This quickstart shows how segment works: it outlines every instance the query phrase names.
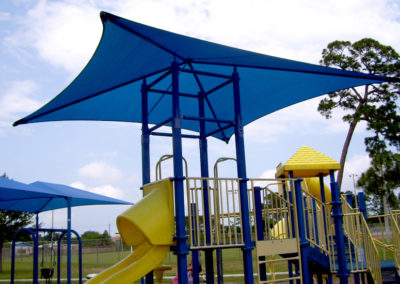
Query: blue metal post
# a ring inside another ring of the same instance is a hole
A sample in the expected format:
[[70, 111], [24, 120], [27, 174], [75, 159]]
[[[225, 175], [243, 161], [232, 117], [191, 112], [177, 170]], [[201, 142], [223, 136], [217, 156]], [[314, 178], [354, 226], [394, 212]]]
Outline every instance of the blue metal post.
[[174, 183], [175, 195], [176, 230], [176, 249], [175, 254], [177, 255], [178, 275], [179, 283], [184, 284], [188, 283], [187, 272], [187, 258], [188, 250], [186, 242], [187, 237], [185, 231], [185, 210], [184, 206], [185, 202], [184, 198], [184, 194], [183, 179], [184, 181], [182, 162], [182, 145], [181, 124], [181, 120], [179, 100], [179, 64], [175, 61], [171, 63], [172, 79], [172, 126], [173, 148]]
[[141, 140], [142, 148], [142, 184], [144, 185], [150, 182], [150, 139], [148, 121], [148, 94], [147, 85], [144, 79], [141, 87], [142, 103], [142, 107], [141, 109], [142, 113], [141, 118], [142, 116], [142, 142]]
[[358, 200], [359, 208], [360, 211], [363, 215], [366, 220], [367, 220], [367, 216], [366, 205], [365, 199], [364, 192], [358, 192], [357, 196]]
[[[262, 213], [261, 187], [256, 186], [258, 187], [254, 187], [254, 196], [255, 210], [256, 228], [257, 236], [257, 240], [260, 241], [264, 240], [264, 225]], [[261, 281], [266, 281], [266, 263], [261, 263], [259, 269], [259, 273], [260, 273], [259, 277]], [[260, 260], [263, 261], [265, 260], [265, 257], [260, 257]]]
[[239, 185], [240, 197], [240, 202], [242, 213], [241, 219], [242, 223], [242, 229], [244, 245], [242, 248], [243, 252], [244, 272], [245, 283], [254, 283], [253, 275], [252, 252], [254, 247], [252, 243], [249, 218], [248, 198], [247, 183], [247, 177], [245, 159], [245, 155], [244, 136], [242, 120], [240, 91], [239, 86], [239, 76], [236, 66], [232, 75], [233, 83], [234, 104], [235, 138], [236, 149], [237, 169], [238, 178], [242, 178]]
[[[143, 80], [141, 87], [141, 96], [142, 100], [141, 107], [142, 115], [141, 113], [142, 121], [142, 139], [141, 143], [142, 149], [142, 185], [144, 185], [151, 182], [150, 181], [150, 139], [148, 121], [148, 91], [147, 87], [146, 80]], [[153, 276], [153, 272], [149, 272], [144, 279], [147, 284], [154, 284]]]
[[[208, 158], [208, 145], [205, 130], [205, 121], [200, 119], [200, 136], [199, 143], [201, 170], [201, 177], [209, 177]], [[211, 244], [210, 219], [209, 206], [208, 185], [207, 181], [203, 181], [203, 194], [204, 208], [205, 226], [205, 230], [206, 244], [209, 245]], [[205, 258], [206, 274], [207, 284], [214, 284], [214, 274], [213, 253], [213, 249], [205, 249]], [[199, 92], [199, 116], [204, 118], [205, 114], [205, 109], [204, 105], [205, 101], [204, 94]]]
[[[306, 251], [309, 245], [309, 244], [306, 238], [305, 217], [304, 213], [303, 200], [303, 196], [301, 186], [301, 180], [296, 180], [294, 185], [295, 189], [296, 212], [297, 214], [298, 233], [299, 233], [298, 237], [300, 241], [301, 257], [302, 257], [301, 266], [302, 271], [303, 283], [311, 283], [312, 278], [310, 274], [309, 264], [308, 257]], [[292, 171], [289, 176], [293, 177]]]
[[340, 279], [340, 284], [347, 284], [348, 282], [349, 273], [346, 266], [345, 246], [344, 241], [343, 220], [343, 216], [341, 208], [340, 194], [338, 185], [335, 179], [334, 172], [332, 169], [330, 172], [331, 188], [332, 200], [331, 205], [332, 203], [332, 212], [333, 210], [332, 217], [334, 218], [335, 232], [335, 239], [337, 248], [338, 260], [338, 273], [337, 275]]
[[352, 207], [353, 207], [353, 203], [352, 198], [353, 194], [348, 192], [345, 194], [346, 202]]
[[71, 198], [67, 198], [67, 208], [68, 212], [67, 227], [67, 283], [70, 284], [71, 284], [72, 273], [71, 272]]

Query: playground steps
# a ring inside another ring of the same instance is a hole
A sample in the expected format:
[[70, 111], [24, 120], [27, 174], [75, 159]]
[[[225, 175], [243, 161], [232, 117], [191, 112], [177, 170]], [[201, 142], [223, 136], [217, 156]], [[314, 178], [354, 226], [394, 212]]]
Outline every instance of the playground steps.
[[384, 260], [386, 261], [381, 261], [382, 281], [383, 284], [389, 284], [400, 283], [400, 271], [397, 269], [394, 261]]
[[[287, 239], [265, 240], [256, 242], [257, 265], [258, 269], [258, 283], [263, 284], [287, 282], [289, 281], [296, 280], [302, 281], [301, 268], [301, 263], [298, 240], [294, 238]], [[286, 263], [289, 268], [289, 275], [281, 279], [275, 271], [275, 266], [279, 263]], [[271, 276], [267, 280], [266, 272]]]

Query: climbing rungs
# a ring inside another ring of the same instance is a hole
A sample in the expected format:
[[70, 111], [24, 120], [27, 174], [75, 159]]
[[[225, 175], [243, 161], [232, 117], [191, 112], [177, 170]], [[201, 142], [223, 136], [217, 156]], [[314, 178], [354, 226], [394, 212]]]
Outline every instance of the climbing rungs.
[[256, 242], [257, 255], [259, 256], [263, 256], [276, 255], [294, 253], [298, 253], [298, 247], [297, 240], [293, 238], [294, 239], [279, 239], [275, 240], [259, 241]]

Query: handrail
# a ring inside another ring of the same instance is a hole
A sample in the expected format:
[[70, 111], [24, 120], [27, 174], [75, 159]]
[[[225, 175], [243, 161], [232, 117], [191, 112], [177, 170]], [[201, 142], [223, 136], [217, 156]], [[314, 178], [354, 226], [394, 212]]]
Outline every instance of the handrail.
[[399, 227], [400, 219], [400, 210], [396, 210], [391, 212], [390, 217], [392, 228], [392, 240], [394, 252], [394, 256], [395, 264], [398, 270], [400, 270], [400, 225]]
[[370, 231], [369, 230], [367, 223], [362, 213], [359, 213], [359, 219], [361, 220], [362, 228], [362, 232], [364, 240], [365, 253], [367, 266], [375, 283], [382, 283], [382, 277], [381, 272], [380, 259], [379, 254], [372, 236]]
[[[161, 162], [165, 161], [174, 157], [172, 156], [174, 155], [168, 154], [161, 156], [159, 160], [156, 165], [155, 171], [156, 171], [155, 175], [155, 179], [157, 180], [161, 180], [162, 179], [161, 170]], [[183, 156], [182, 159], [185, 165], [185, 172], [186, 178], [188, 175], [188, 165], [186, 160]]]
[[329, 210], [328, 206], [313, 195], [303, 190], [303, 207], [305, 211], [304, 225], [307, 230], [306, 239], [315, 247], [317, 247], [327, 254], [330, 254], [330, 246], [328, 245], [329, 239], [327, 235], [328, 231], [325, 228], [331, 224]]

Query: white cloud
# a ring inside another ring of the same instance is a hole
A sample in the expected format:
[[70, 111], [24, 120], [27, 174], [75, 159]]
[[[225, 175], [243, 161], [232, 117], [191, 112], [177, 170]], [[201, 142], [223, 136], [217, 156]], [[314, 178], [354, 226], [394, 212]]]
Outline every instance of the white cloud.
[[121, 171], [117, 168], [104, 162], [100, 161], [97, 161], [90, 163], [78, 169], [78, 172], [80, 176], [93, 179], [99, 180], [104, 182], [105, 181], [116, 181], [120, 179], [122, 175]]
[[207, 0], [178, 2], [173, 0], [147, 1], [131, 0], [105, 1], [96, 2], [87, 0], [63, 1], [54, 2], [41, 0], [22, 20], [23, 24], [20, 32], [12, 36], [15, 40], [9, 41], [19, 45], [33, 46], [44, 59], [75, 74], [80, 70], [89, 59], [99, 41], [102, 29], [98, 15], [100, 10], [106, 10], [126, 18], [171, 31], [273, 55], [317, 63], [323, 47], [333, 40], [357, 40], [367, 36], [398, 48], [400, 40], [398, 16], [400, 9], [396, 1], [391, 0], [379, 1], [372, 0], [328, 1], [311, 0], [307, 1], [267, 1], [259, 0], [245, 1], [231, 0], [211, 1]]
[[123, 191], [119, 188], [109, 184], [104, 185], [95, 187], [88, 187], [83, 183], [79, 181], [77, 181], [72, 183], [71, 182], [70, 186], [80, 189], [88, 191], [94, 193], [118, 199], [123, 199], [125, 195]]
[[352, 193], [354, 189], [353, 178], [353, 174], [354, 176], [354, 182], [356, 183], [359, 178], [360, 178], [362, 173], [366, 171], [370, 166], [371, 161], [370, 157], [366, 154], [362, 155], [356, 155], [352, 156], [350, 159], [347, 159], [344, 170], [343, 179], [341, 190], [346, 191], [350, 190]]
[[24, 80], [20, 81], [15, 81], [10, 83], [10, 87], [4, 93], [0, 95], [0, 127], [5, 126], [11, 126], [11, 123], [18, 118], [20, 114], [25, 114], [35, 110], [41, 106], [42, 102], [39, 101], [32, 98], [32, 94], [36, 92], [38, 88], [37, 84], [33, 81], [29, 80]]

